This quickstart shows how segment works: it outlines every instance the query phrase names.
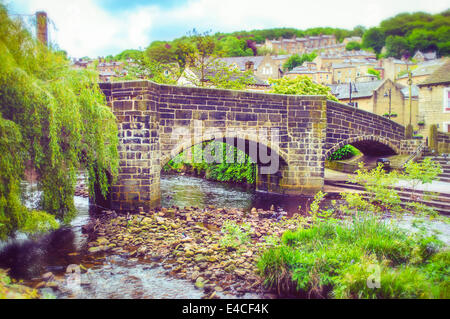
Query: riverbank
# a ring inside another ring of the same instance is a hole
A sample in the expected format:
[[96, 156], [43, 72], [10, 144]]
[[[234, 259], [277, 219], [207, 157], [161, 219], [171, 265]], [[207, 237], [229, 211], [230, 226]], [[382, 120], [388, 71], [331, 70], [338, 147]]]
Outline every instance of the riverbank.
[[[242, 296], [247, 293], [257, 294], [262, 298], [269, 292], [263, 289], [262, 280], [257, 274], [256, 262], [259, 255], [270, 243], [270, 238], [279, 238], [286, 230], [298, 228], [297, 218], [287, 220], [275, 212], [254, 209], [248, 214], [236, 209], [215, 208], [211, 206], [204, 209], [192, 208], [163, 208], [159, 211], [141, 212], [137, 215], [115, 216], [115, 212], [109, 212], [110, 218], [98, 224], [88, 245], [90, 254], [113, 254], [124, 255], [137, 261], [163, 267], [169, 276], [192, 281], [196, 287], [204, 292], [204, 298]], [[226, 221], [238, 225], [250, 225], [248, 242], [224, 243], [224, 238], [234, 241], [233, 235], [220, 232]]]
[[41, 297], [37, 290], [24, 285], [20, 282], [18, 283], [13, 279], [10, 278], [7, 271], [3, 269], [0, 269], [0, 299], [36, 299]]

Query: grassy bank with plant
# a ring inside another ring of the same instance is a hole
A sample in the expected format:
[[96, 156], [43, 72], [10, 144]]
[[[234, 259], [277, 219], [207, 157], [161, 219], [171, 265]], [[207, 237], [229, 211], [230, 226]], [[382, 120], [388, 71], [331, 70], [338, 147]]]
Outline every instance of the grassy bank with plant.
[[215, 141], [211, 141], [196, 145], [189, 149], [179, 154], [167, 163], [162, 169], [166, 172], [172, 172], [183, 173], [203, 177], [207, 179], [223, 182], [229, 182], [253, 185], [256, 181], [257, 167], [250, 157], [242, 151], [225, 143]]
[[266, 287], [276, 289], [279, 294], [298, 294], [305, 297], [320, 298], [450, 298], [450, 251], [442, 249], [443, 243], [434, 238], [423, 235], [411, 235], [387, 221], [383, 221], [371, 214], [365, 215], [353, 216], [351, 221], [326, 220], [317, 222], [309, 228], [285, 232], [282, 237], [281, 243], [265, 252], [258, 263], [258, 267], [265, 280]]
[[8, 276], [6, 270], [0, 269], [0, 299], [36, 299], [40, 297], [39, 293], [34, 289], [25, 286], [21, 284], [16, 282]]
[[[414, 233], [409, 232], [397, 226], [395, 218], [389, 219], [384, 217], [406, 214], [427, 215], [432, 219], [437, 215], [428, 207], [415, 203], [402, 203], [396, 191], [390, 188], [398, 179], [403, 178], [425, 183], [432, 181], [440, 172], [439, 165], [428, 160], [423, 163], [409, 163], [403, 173], [385, 173], [381, 167], [370, 171], [361, 166], [353, 181], [365, 187], [365, 194], [341, 194], [345, 204], [334, 206], [333, 210], [321, 211], [318, 204], [325, 194], [319, 193], [311, 207], [312, 223], [308, 226], [285, 232], [279, 241], [262, 253], [258, 263], [258, 269], [266, 287], [274, 290], [283, 295], [296, 295], [309, 298], [450, 298], [450, 252], [443, 242], [424, 230]], [[333, 218], [336, 216], [346, 216], [341, 219]]]

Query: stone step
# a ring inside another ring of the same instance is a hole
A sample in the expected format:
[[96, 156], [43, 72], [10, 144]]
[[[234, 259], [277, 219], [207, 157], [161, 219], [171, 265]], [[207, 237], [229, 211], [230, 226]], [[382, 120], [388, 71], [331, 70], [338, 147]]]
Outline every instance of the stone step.
[[[420, 198], [413, 200], [416, 202], [422, 203], [432, 208], [441, 214], [450, 215], [450, 194], [440, 193], [433, 196], [429, 196], [430, 199], [425, 200]], [[326, 181], [326, 184], [339, 187], [357, 190], [364, 192], [364, 187], [360, 185], [344, 182], [346, 181]], [[397, 190], [401, 200], [405, 202], [411, 201], [411, 193], [406, 191], [402, 191], [398, 188], [394, 188]], [[423, 195], [423, 191], [418, 190], [416, 193], [418, 196]]]
[[[434, 193], [432, 197], [441, 200], [445, 202], [449, 202], [450, 204], [450, 193]], [[360, 185], [346, 182], [347, 181], [327, 181], [325, 182], [330, 182], [336, 185], [339, 184], [340, 186], [349, 185], [360, 188], [360, 189], [364, 189], [364, 187]], [[406, 188], [398, 187], [393, 187], [399, 194], [403, 194], [404, 196], [408, 196], [411, 194], [411, 190]], [[428, 195], [429, 192], [425, 192], [422, 190], [415, 190], [415, 193], [419, 195]]]

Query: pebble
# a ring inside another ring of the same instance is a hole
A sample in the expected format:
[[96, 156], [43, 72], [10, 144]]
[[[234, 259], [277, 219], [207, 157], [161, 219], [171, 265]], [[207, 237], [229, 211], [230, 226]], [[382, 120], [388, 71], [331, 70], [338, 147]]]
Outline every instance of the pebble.
[[[90, 254], [108, 249], [115, 254], [126, 254], [131, 257], [130, 261], [140, 262], [139, 257], [152, 262], [163, 267], [165, 273], [169, 276], [191, 280], [198, 289], [204, 289], [207, 293], [205, 298], [218, 298], [214, 293], [226, 291], [233, 293], [247, 291], [258, 293], [261, 288], [256, 266], [258, 255], [265, 236], [272, 234], [279, 236], [292, 226], [287, 222], [278, 223], [275, 219], [264, 216], [272, 216], [274, 212], [253, 208], [248, 215], [238, 209], [215, 208], [210, 206], [206, 209], [190, 208], [181, 209], [174, 207], [169, 209], [163, 208], [159, 211], [141, 212], [137, 215], [119, 216], [109, 213], [110, 221], [100, 223], [96, 231], [97, 238], [88, 243]], [[225, 236], [221, 231], [223, 223], [227, 220], [232, 221], [237, 224], [248, 223], [251, 227], [251, 242], [234, 246], [224, 246], [221, 241]], [[232, 285], [236, 289], [229, 289]]]

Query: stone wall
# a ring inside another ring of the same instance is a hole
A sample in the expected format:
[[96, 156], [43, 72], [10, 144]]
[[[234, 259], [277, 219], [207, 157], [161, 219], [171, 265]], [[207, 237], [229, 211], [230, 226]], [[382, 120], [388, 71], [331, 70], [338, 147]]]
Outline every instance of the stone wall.
[[119, 174], [117, 182], [111, 189], [111, 207], [119, 211], [136, 211], [139, 207], [148, 208], [159, 204], [160, 194], [159, 184], [160, 180], [160, 152], [159, 129], [159, 118], [158, 109], [159, 97], [156, 90], [149, 89], [150, 82], [103, 83], [100, 85], [118, 121], [119, 135], [119, 149], [120, 163]]
[[415, 153], [421, 144], [423, 144], [425, 140], [423, 139], [411, 139], [409, 140], [402, 140], [400, 144], [400, 154], [409, 155], [411, 155]]
[[446, 125], [450, 125], [450, 112], [444, 110], [444, 97], [447, 93], [446, 89], [450, 89], [450, 86], [438, 85], [432, 86], [419, 86], [419, 118], [425, 122], [425, 125], [421, 127], [419, 133], [425, 137], [429, 137], [430, 130], [430, 126], [434, 124], [438, 125], [438, 130], [444, 133], [447, 129]]

